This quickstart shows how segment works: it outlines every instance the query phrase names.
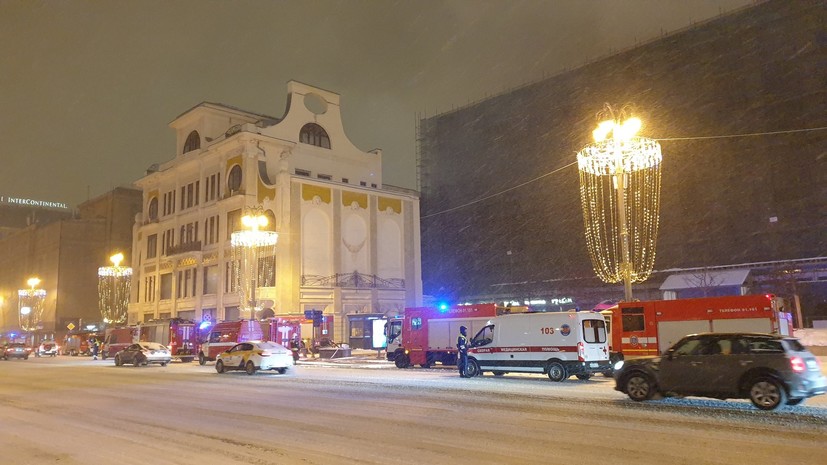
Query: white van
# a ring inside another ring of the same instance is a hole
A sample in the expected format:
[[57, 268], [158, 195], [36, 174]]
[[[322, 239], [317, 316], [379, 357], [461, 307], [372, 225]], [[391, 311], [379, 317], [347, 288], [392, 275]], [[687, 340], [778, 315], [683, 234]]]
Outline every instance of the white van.
[[480, 375], [487, 370], [496, 375], [512, 372], [544, 373], [554, 382], [562, 381], [573, 375], [582, 380], [589, 379], [592, 374], [604, 372], [610, 368], [609, 353], [605, 320], [600, 313], [584, 312], [550, 312], [540, 313], [509, 314], [491, 318], [488, 324], [471, 339], [468, 354], [467, 375], [472, 376]]

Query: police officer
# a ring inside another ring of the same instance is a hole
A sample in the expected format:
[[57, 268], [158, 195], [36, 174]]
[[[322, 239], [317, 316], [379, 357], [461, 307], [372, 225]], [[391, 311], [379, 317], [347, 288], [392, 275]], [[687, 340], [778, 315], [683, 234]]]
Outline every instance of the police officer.
[[457, 363], [460, 376], [464, 378], [470, 377], [466, 375], [467, 360], [468, 340], [466, 332], [467, 328], [464, 326], [460, 326], [460, 334], [458, 337], [457, 341], [458, 359]]

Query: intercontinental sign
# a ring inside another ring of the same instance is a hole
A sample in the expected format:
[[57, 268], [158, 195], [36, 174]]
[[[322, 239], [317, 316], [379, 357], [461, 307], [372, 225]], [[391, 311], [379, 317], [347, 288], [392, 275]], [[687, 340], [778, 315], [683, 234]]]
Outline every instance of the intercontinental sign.
[[61, 209], [68, 210], [69, 208], [64, 202], [55, 202], [13, 197], [0, 195], [0, 205], [14, 205], [38, 207], [56, 209]]

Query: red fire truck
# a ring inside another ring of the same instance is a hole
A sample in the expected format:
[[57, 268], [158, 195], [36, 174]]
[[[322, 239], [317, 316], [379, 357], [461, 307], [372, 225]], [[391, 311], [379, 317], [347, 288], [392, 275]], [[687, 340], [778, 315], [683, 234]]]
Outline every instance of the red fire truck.
[[297, 338], [301, 339], [301, 326], [304, 320], [302, 317], [290, 318], [285, 318], [275, 317], [258, 321], [261, 324], [263, 340], [273, 342], [281, 345], [290, 349], [290, 342]]
[[138, 335], [138, 329], [134, 326], [124, 326], [120, 327], [112, 327], [105, 329], [105, 335], [104, 342], [101, 348], [101, 358], [104, 360], [109, 357], [113, 357], [118, 352], [126, 348], [137, 341]]
[[197, 328], [194, 322], [178, 318], [172, 318], [168, 319], [158, 319], [138, 324], [139, 341], [156, 342], [169, 347], [173, 357], [178, 358], [185, 363], [192, 362], [195, 358], [197, 350], [198, 339], [197, 334]]
[[638, 302], [622, 302], [601, 312], [609, 323], [611, 359], [613, 363], [626, 357], [657, 355], [663, 352], [685, 335], [706, 332], [756, 332], [789, 335], [793, 333], [792, 315], [787, 310], [784, 299], [768, 294]]
[[262, 330], [262, 326], [257, 320], [237, 320], [220, 322], [206, 329], [206, 336], [201, 343], [198, 353], [199, 364], [203, 365], [208, 361], [214, 361], [219, 354], [230, 349], [238, 343], [249, 341], [260, 341], [264, 339], [264, 335]]
[[[456, 365], [457, 357], [456, 343], [460, 326], [466, 326], [469, 339], [475, 335], [478, 330], [485, 326], [489, 319], [499, 314], [514, 312], [511, 308], [499, 307], [491, 302], [486, 304], [464, 305], [451, 306], [447, 308], [425, 307], [405, 308], [404, 317], [392, 319], [387, 323], [386, 332], [388, 338], [387, 359], [395, 362], [397, 368], [406, 368], [416, 364], [426, 369], [438, 361], [444, 365]], [[526, 307], [516, 307], [521, 311], [527, 311]]]

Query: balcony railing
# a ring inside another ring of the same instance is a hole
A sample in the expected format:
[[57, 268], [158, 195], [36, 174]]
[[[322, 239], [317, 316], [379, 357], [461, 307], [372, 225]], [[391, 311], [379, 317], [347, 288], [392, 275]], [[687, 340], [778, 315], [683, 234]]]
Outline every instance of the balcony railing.
[[194, 241], [185, 243], [168, 247], [165, 255], [169, 256], [189, 252], [200, 252], [202, 249], [202, 245], [201, 241]]
[[357, 272], [336, 274], [330, 276], [308, 275], [302, 275], [301, 285], [308, 287], [331, 287], [350, 288], [405, 289], [405, 284], [404, 279], [393, 278], [389, 279], [381, 278], [375, 275], [364, 274]]

